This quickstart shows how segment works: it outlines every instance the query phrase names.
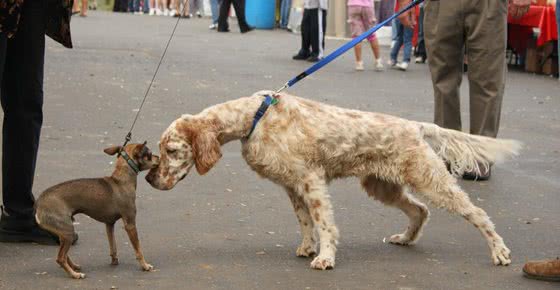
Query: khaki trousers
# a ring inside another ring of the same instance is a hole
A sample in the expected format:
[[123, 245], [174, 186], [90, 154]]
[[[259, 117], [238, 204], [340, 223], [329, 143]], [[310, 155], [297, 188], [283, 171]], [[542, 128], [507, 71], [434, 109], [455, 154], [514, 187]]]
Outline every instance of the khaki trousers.
[[424, 20], [424, 34], [435, 97], [435, 123], [443, 127], [458, 130], [462, 129], [460, 109], [460, 100], [459, 91], [463, 74], [463, 56], [466, 48], [468, 60], [468, 73], [470, 100], [470, 132], [473, 134], [496, 137], [498, 133], [502, 99], [505, 85], [506, 59], [507, 0], [426, 0]]

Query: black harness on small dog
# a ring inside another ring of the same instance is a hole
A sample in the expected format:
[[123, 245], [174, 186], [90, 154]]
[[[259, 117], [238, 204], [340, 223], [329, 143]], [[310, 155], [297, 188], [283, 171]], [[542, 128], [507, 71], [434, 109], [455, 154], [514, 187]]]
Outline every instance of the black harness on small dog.
[[[125, 148], [120, 148], [122, 149], [118, 152], [118, 156], [122, 157], [127, 163], [132, 170], [137, 174], [140, 172], [140, 168], [138, 164], [128, 155], [124, 149]], [[148, 150], [146, 146], [147, 142], [146, 140], [143, 144], [144, 145], [140, 156], [144, 156], [147, 152], [147, 150]]]

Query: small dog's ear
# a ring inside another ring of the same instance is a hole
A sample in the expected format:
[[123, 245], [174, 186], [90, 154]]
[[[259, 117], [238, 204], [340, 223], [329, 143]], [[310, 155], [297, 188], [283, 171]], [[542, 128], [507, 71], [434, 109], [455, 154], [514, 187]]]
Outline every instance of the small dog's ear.
[[104, 148], [104, 152], [109, 155], [114, 155], [120, 151], [122, 147], [123, 146], [111, 146], [113, 147], [109, 147], [105, 149]]
[[211, 131], [204, 131], [197, 135], [193, 143], [193, 152], [195, 164], [197, 170], [200, 175], [206, 174], [218, 161], [222, 156], [220, 148], [220, 144], [215, 133]]

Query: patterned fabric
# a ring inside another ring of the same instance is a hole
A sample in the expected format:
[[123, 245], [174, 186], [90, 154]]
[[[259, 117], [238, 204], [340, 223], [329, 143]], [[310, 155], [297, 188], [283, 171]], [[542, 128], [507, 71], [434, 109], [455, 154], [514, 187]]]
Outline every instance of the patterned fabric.
[[[47, 20], [46, 27], [46, 34], [54, 40], [69, 48], [72, 48], [72, 44], [70, 30], [70, 22], [73, 0], [46, 0], [46, 16]], [[6, 33], [9, 39], [16, 34], [19, 21], [24, 0], [0, 0], [0, 32]], [[37, 0], [28, 0], [32, 2]]]
[[0, 32], [6, 33], [9, 38], [13, 36], [17, 30], [17, 25], [19, 21], [20, 16], [21, 8], [23, 4], [23, 0], [0, 0]]

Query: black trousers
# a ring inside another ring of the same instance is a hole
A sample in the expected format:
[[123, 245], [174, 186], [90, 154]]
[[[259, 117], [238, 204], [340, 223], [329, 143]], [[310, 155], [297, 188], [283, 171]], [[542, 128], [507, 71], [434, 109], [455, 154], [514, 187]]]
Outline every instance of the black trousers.
[[233, 4], [237, 19], [238, 19], [238, 23], [241, 31], [245, 31], [249, 29], [249, 26], [246, 21], [245, 14], [245, 0], [223, 0], [220, 5], [220, 10], [218, 22], [218, 30], [223, 31], [229, 29], [228, 21], [228, 17], [229, 11], [231, 4]]
[[326, 21], [327, 11], [319, 8], [314, 9], [304, 9], [301, 25], [302, 46], [299, 53], [304, 56], [311, 55], [322, 57], [323, 56], [326, 25]]
[[32, 190], [42, 122], [44, 55], [45, 51], [46, 1], [25, 1], [22, 10], [19, 27], [15, 36], [9, 39], [2, 33], [0, 37], [0, 55], [1, 105], [4, 113], [2, 137], [2, 189], [3, 203], [6, 210], [10, 215], [32, 216], [33, 212], [34, 200]]

